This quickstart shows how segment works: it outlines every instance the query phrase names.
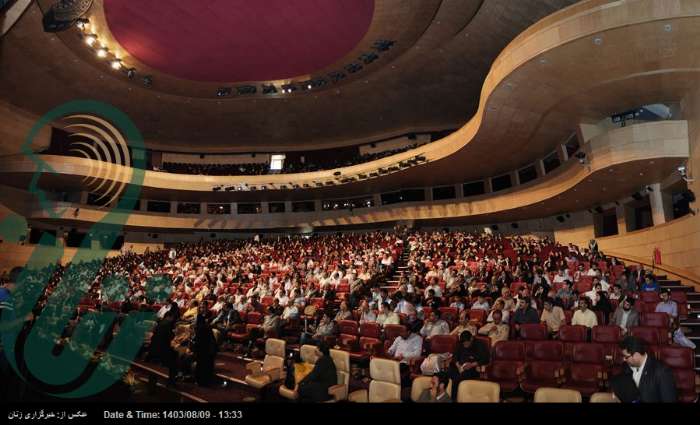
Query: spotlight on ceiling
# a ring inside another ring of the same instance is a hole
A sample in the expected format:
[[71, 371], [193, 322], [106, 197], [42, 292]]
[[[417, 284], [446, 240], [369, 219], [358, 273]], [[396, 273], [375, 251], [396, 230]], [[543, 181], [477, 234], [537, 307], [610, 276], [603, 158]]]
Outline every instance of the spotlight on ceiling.
[[143, 77], [143, 82], [144, 86], [149, 87], [151, 87], [153, 84], [153, 77], [149, 75]]
[[97, 40], [97, 35], [93, 34], [89, 34], [84, 37], [84, 39], [85, 43], [89, 46], [93, 46]]
[[135, 68], [130, 68], [126, 70], [127, 77], [130, 79], [132, 79], [135, 77], [136, 73], [136, 72]]
[[111, 67], [116, 70], [117, 70], [121, 69], [122, 65], [122, 61], [119, 59], [115, 59], [110, 62]]
[[105, 58], [107, 56], [108, 50], [107, 48], [103, 47], [100, 48], [96, 50], [97, 56], [101, 58]]
[[85, 18], [81, 18], [76, 21], [76, 27], [82, 31], [84, 31], [88, 29], [90, 24], [89, 19]]

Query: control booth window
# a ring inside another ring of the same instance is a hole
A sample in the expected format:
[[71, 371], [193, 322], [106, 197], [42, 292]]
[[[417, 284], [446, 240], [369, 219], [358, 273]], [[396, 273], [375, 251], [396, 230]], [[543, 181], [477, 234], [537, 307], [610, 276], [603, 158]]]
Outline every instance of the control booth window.
[[268, 205], [269, 213], [284, 213], [285, 211], [285, 203], [283, 202], [270, 202]]
[[298, 202], [293, 202], [292, 205], [292, 211], [296, 213], [297, 212], [314, 212], [315, 210], [315, 205], [313, 201], [302, 201]]
[[258, 214], [262, 213], [262, 207], [260, 203], [241, 203], [237, 204], [237, 210], [238, 214]]
[[231, 205], [229, 204], [207, 204], [207, 213], [210, 214], [216, 215], [231, 214]]

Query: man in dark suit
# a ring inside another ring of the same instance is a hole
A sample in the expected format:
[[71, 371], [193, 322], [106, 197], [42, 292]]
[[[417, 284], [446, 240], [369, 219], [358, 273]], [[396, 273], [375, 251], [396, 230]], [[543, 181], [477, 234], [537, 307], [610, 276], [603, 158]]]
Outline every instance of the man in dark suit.
[[313, 369], [299, 384], [298, 390], [301, 402], [322, 402], [329, 399], [328, 389], [337, 383], [337, 373], [335, 365], [330, 355], [329, 347], [326, 343], [321, 342], [316, 350], [317, 360]]
[[171, 345], [174, 338], [175, 316], [175, 312], [171, 309], [165, 313], [164, 318], [156, 325], [151, 338], [149, 351], [146, 360], [149, 361], [159, 360], [161, 364], [167, 366], [169, 370], [168, 385], [175, 386], [175, 378], [177, 374], [177, 354]]
[[623, 401], [642, 402], [646, 403], [677, 402], [677, 393], [673, 373], [668, 367], [655, 359], [647, 353], [644, 342], [636, 337], [627, 336], [621, 341], [620, 346], [626, 366], [622, 374], [611, 379], [611, 385], [617, 397]]

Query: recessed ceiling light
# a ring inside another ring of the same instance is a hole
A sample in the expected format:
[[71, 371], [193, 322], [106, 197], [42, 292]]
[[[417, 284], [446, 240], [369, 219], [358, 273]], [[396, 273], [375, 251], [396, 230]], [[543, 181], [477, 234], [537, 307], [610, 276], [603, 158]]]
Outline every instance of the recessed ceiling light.
[[101, 58], [105, 58], [107, 55], [107, 51], [109, 51], [105, 48], [99, 48], [101, 49], [97, 49], [96, 54], [97, 52], [97, 56]]
[[545, 64], [547, 63], [547, 59], [545, 58], [540, 58], [540, 61], [539, 59], [540, 64]]
[[593, 40], [594, 44], [597, 45], [601, 45], [603, 43], [603, 39], [600, 37], [595, 37]]
[[122, 67], [122, 63], [120, 59], [116, 59], [112, 61], [111, 62], [111, 67], [116, 70], [118, 70]]
[[92, 46], [97, 40], [97, 36], [94, 34], [89, 34], [85, 36], [84, 40], [87, 45]]
[[664, 25], [664, 31], [669, 32], [673, 31], [672, 30], [672, 26], [671, 24], [668, 24]]

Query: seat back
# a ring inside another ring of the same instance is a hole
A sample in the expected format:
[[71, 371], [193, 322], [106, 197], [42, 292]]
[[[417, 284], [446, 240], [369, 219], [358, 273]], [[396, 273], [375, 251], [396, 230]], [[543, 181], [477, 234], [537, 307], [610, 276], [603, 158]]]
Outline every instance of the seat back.
[[265, 354], [285, 358], [286, 341], [281, 339], [272, 338], [268, 338], [265, 343]]
[[457, 347], [458, 339], [457, 335], [434, 335], [430, 340], [430, 353], [453, 353]]
[[349, 373], [350, 371], [350, 356], [348, 352], [341, 350], [331, 349], [330, 354], [334, 362], [337, 371], [341, 371]]
[[563, 342], [585, 342], [587, 337], [587, 327], [582, 325], [562, 325], [559, 330], [559, 340]]
[[630, 335], [639, 338], [645, 342], [648, 346], [659, 345], [660, 343], [660, 338], [658, 328], [652, 327], [642, 326], [638, 326], [629, 328]]
[[657, 292], [653, 291], [644, 291], [646, 292], [641, 292], [640, 296], [640, 300], [645, 303], [657, 303], [661, 300]]
[[261, 313], [253, 311], [254, 312], [249, 312], [246, 317], [246, 320], [248, 324], [257, 325], [261, 324], [262, 322], [263, 317]]
[[485, 310], [479, 309], [470, 309], [469, 312], [469, 320], [473, 320], [477, 321], [481, 324], [485, 324], [487, 317], [487, 313]]
[[446, 321], [448, 322], [455, 323], [459, 320], [459, 312], [457, 308], [451, 307], [440, 307], [439, 310], [441, 314], [441, 318]]
[[337, 323], [340, 334], [353, 335], [359, 335], [358, 328], [358, 324], [356, 321], [348, 320], [341, 320], [337, 322]]
[[494, 346], [492, 351], [493, 355], [493, 360], [514, 361], [525, 361], [525, 347], [523, 342], [515, 341], [499, 341]]
[[531, 351], [528, 357], [533, 360], [544, 361], [562, 361], [563, 357], [563, 343], [559, 341], [535, 341], [530, 344]]
[[496, 403], [500, 402], [500, 386], [498, 383], [486, 381], [469, 380], [465, 380], [460, 383], [458, 389], [457, 402], [464, 403]]
[[670, 346], [660, 346], [659, 349], [660, 360], [669, 367], [676, 369], [695, 369], [695, 352], [691, 349], [686, 347]]
[[592, 394], [590, 398], [590, 403], [620, 403], [619, 399], [615, 397], [614, 393], [602, 392], [597, 392]]
[[649, 312], [647, 313], [643, 313], [641, 319], [640, 324], [643, 326], [656, 327], [665, 329], [669, 328], [670, 323], [668, 314], [663, 312]]
[[378, 323], [372, 322], [368, 322], [360, 324], [360, 335], [364, 337], [377, 338], [381, 338], [381, 327]]
[[315, 364], [317, 360], [316, 351], [316, 346], [312, 345], [305, 344], [300, 347], [300, 357], [302, 362], [310, 364]]
[[622, 331], [620, 327], [615, 325], [609, 325], [607, 326], [599, 325], [592, 328], [592, 342], [600, 343], [613, 344], [617, 344], [622, 338]]
[[372, 380], [369, 386], [368, 402], [387, 402], [401, 400], [401, 380], [399, 362], [394, 360], [379, 358], [372, 358], [370, 362], [370, 376]]
[[582, 403], [582, 397], [580, 392], [575, 390], [555, 388], [541, 387], [536, 390], [534, 397], [534, 403]]
[[403, 325], [393, 325], [389, 324], [384, 326], [385, 339], [392, 342], [407, 328]]
[[520, 325], [520, 338], [527, 340], [546, 340], [548, 335], [547, 326], [541, 323], [535, 324], [524, 324]]
[[575, 363], [580, 363], [603, 364], [605, 360], [605, 349], [602, 344], [594, 343], [574, 343], [572, 350], [572, 361]]

